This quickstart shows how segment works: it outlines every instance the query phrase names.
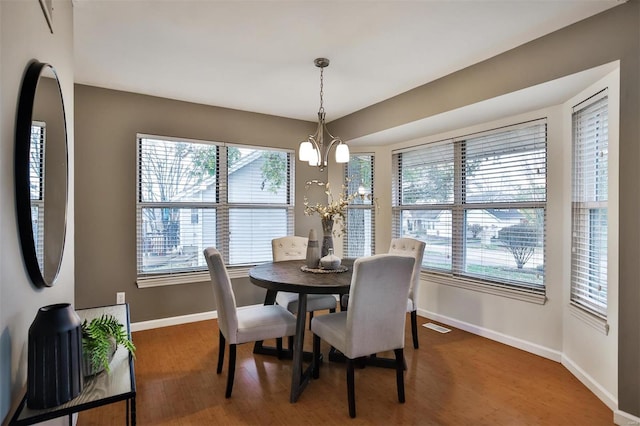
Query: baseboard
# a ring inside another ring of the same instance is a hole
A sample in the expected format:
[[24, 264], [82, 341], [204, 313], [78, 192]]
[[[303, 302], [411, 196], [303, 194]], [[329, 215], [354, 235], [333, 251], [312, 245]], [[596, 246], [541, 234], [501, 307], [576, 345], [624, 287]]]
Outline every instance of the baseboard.
[[[218, 318], [217, 311], [209, 311], [200, 313], [183, 315], [181, 316], [171, 317], [153, 320], [131, 323], [131, 332], [139, 331], [170, 326], [178, 325], [207, 320], [216, 319]], [[250, 305], [236, 308], [240, 310], [253, 306], [261, 306], [261, 304], [254, 305]]]
[[614, 410], [614, 424], [621, 426], [636, 426], [640, 425], [640, 418], [624, 412], [618, 410]]
[[563, 353], [534, 343], [533, 343], [504, 334], [472, 324], [429, 311], [418, 309], [418, 315], [437, 321], [492, 340], [532, 353], [557, 362], [561, 362]]
[[587, 373], [574, 362], [563, 354], [561, 364], [566, 368], [582, 383], [604, 403], [610, 409], [614, 412], [614, 419], [618, 404], [617, 398], [605, 389]]
[[213, 319], [217, 319], [217, 311], [210, 311], [199, 313], [179, 316], [139, 322], [131, 323], [131, 330], [132, 332], [164, 327], [177, 325]]

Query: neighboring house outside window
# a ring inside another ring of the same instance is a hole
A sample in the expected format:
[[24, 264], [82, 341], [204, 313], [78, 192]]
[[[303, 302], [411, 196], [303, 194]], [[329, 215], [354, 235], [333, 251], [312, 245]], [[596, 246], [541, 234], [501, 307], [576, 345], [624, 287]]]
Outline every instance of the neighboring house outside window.
[[343, 242], [343, 248], [344, 256], [354, 258], [375, 254], [375, 225], [374, 180], [373, 176], [374, 164], [374, 154], [351, 154], [349, 162], [345, 164], [344, 172], [348, 187], [347, 194], [361, 193], [352, 200], [347, 208], [347, 227]]
[[138, 276], [163, 275], [207, 270], [207, 265], [202, 253], [205, 247], [213, 246], [219, 249], [230, 266], [248, 265], [271, 260], [271, 239], [293, 233], [294, 207], [292, 188], [293, 174], [293, 158], [292, 151], [139, 135], [138, 140], [137, 236]]
[[608, 210], [608, 101], [606, 90], [574, 107], [572, 118], [573, 123], [572, 134], [573, 159], [572, 176], [572, 228], [571, 267], [571, 304], [603, 319], [607, 319], [607, 266]]
[[544, 267], [547, 166], [547, 145], [546, 120], [538, 120], [486, 132], [422, 145], [393, 152], [393, 237], [414, 237], [426, 243], [423, 270], [432, 273], [432, 278], [441, 278], [445, 283], [464, 284], [465, 288], [489, 289], [537, 295], [537, 300], [543, 300], [545, 293]]

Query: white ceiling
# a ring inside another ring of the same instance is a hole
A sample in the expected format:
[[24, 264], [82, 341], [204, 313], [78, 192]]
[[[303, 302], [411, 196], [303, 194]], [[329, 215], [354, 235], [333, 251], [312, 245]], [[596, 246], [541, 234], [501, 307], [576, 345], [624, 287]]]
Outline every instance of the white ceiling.
[[299, 0], [295, 1], [135, 0], [74, 0], [75, 79], [78, 83], [230, 108], [314, 121], [319, 107], [319, 70], [312, 62], [317, 57], [328, 57], [332, 63], [324, 72], [324, 103], [328, 122], [488, 58], [619, 4], [618, 0], [501, 0], [361, 1]]

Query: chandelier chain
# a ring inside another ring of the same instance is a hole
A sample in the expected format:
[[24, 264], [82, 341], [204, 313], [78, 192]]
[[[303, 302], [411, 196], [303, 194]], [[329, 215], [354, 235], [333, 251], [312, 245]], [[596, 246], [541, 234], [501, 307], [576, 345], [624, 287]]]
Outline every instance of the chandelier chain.
[[323, 101], [323, 72], [324, 68], [321, 67], [320, 70], [321, 73], [320, 78], [320, 107], [319, 112], [322, 113], [324, 112]]

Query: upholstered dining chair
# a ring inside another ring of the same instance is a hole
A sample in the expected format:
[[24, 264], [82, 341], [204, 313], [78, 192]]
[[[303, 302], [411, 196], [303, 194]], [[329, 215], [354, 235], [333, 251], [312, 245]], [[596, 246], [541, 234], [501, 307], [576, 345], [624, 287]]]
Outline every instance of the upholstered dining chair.
[[415, 262], [411, 278], [411, 284], [407, 301], [406, 312], [410, 313], [411, 319], [412, 335], [413, 345], [415, 349], [419, 349], [417, 321], [417, 307], [420, 278], [420, 272], [426, 243], [412, 238], [398, 238], [391, 240], [390, 247], [388, 253], [393, 254], [409, 256], [414, 258]]
[[[272, 256], [274, 262], [290, 260], [304, 260], [306, 257], [306, 251], [309, 238], [297, 236], [285, 236], [272, 240]], [[337, 303], [334, 295], [311, 294], [307, 295], [307, 311], [312, 320], [314, 311], [327, 309], [331, 312], [335, 312]], [[296, 314], [298, 307], [298, 294], [290, 292], [279, 292], [276, 296], [276, 303], [283, 306], [291, 312]]]
[[219, 348], [217, 368], [217, 374], [222, 373], [226, 341], [229, 341], [229, 363], [225, 398], [231, 397], [234, 379], [236, 356], [236, 345], [244, 343], [275, 338], [279, 355], [281, 355], [282, 347], [282, 337], [295, 335], [296, 321], [295, 316], [283, 307], [278, 305], [267, 305], [253, 306], [237, 310], [235, 297], [228, 274], [221, 255], [217, 249], [211, 247], [204, 250], [204, 255], [207, 262], [217, 306], [219, 333]]
[[[395, 354], [395, 364], [398, 400], [405, 403], [404, 382], [404, 335], [406, 316], [405, 306], [409, 291], [411, 276], [415, 259], [411, 257], [387, 254], [381, 254], [357, 259], [354, 264], [349, 296], [349, 310], [316, 317], [310, 322], [313, 335], [313, 378], [319, 378], [320, 349], [321, 339], [337, 349], [346, 357], [346, 373], [349, 413], [352, 418], [356, 416], [355, 398], [354, 365], [357, 358], [381, 352], [393, 350]], [[398, 284], [393, 286], [388, 285], [392, 281]]]

